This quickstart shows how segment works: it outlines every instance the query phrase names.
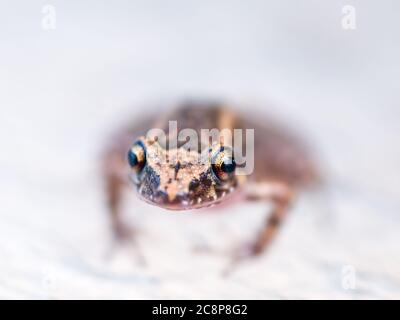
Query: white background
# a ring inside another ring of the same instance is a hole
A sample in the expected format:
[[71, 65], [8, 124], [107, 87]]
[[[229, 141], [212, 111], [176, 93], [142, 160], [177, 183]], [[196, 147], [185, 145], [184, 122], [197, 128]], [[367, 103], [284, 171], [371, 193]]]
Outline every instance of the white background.
[[[400, 298], [400, 172], [399, 3], [394, 1], [61, 1], [0, 1], [0, 298], [386, 298]], [[126, 220], [140, 227], [139, 243], [148, 265], [140, 265], [130, 247], [114, 247], [108, 224], [99, 172], [100, 153], [109, 134], [130, 119], [139, 121], [150, 105], [160, 109], [170, 101], [189, 96], [221, 98], [272, 113], [291, 124], [308, 139], [325, 170], [328, 186], [324, 192], [300, 196], [286, 225], [268, 254], [242, 266], [227, 278], [219, 276], [227, 263], [227, 251], [253, 235], [266, 210], [262, 204], [243, 204], [227, 209], [221, 214], [172, 214], [138, 201], [133, 193], [127, 195]], [[348, 3], [356, 8], [356, 30], [344, 30], [341, 25], [342, 7]], [[48, 3], [56, 8], [56, 30], [42, 29], [43, 8]], [[194, 253], [193, 247], [212, 247], [217, 253]], [[355, 288], [346, 290], [349, 279], [354, 282]]]

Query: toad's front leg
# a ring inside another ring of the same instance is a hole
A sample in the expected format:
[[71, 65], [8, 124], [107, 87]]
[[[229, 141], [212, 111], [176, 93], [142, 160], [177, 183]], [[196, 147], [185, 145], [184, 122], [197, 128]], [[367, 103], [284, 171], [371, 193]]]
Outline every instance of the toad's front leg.
[[102, 167], [105, 186], [105, 194], [107, 202], [107, 207], [113, 232], [113, 234], [118, 241], [122, 241], [133, 238], [133, 230], [123, 223], [121, 216], [121, 212], [123, 191], [126, 187], [125, 174], [125, 164], [118, 150], [110, 149], [105, 152], [103, 163], [103, 167]]
[[105, 185], [105, 193], [107, 200], [107, 206], [114, 238], [119, 244], [122, 244], [130, 250], [132, 250], [138, 262], [143, 265], [146, 263], [144, 256], [138, 245], [137, 238], [137, 231], [129, 225], [124, 222], [122, 218], [123, 192], [128, 187], [127, 174], [127, 165], [119, 150], [111, 148], [105, 152], [103, 163], [103, 174]]
[[129, 172], [127, 166], [127, 164], [119, 147], [106, 150], [103, 159], [103, 167], [102, 167], [105, 186], [105, 194], [107, 202], [107, 207], [114, 238], [118, 243], [126, 245], [133, 250], [140, 264], [145, 264], [144, 256], [139, 247], [137, 241], [137, 231], [123, 221], [122, 216], [123, 195], [124, 191], [129, 185], [127, 177]]
[[255, 239], [250, 243], [239, 249], [234, 252], [232, 260], [232, 266], [243, 260], [257, 256], [266, 251], [274, 239], [285, 218], [286, 217], [291, 203], [294, 197], [294, 191], [292, 187], [287, 184], [279, 182], [263, 182], [265, 183], [253, 184], [247, 189], [246, 196], [248, 200], [257, 201], [271, 201], [273, 206], [272, 211], [267, 217], [264, 224]]

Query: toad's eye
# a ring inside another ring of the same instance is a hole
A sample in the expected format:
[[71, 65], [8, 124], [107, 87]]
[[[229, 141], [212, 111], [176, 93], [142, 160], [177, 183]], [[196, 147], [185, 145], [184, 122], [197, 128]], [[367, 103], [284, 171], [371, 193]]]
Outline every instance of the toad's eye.
[[212, 169], [214, 174], [217, 178], [220, 183], [224, 183], [232, 179], [235, 173], [236, 165], [233, 155], [232, 149], [225, 147], [221, 147], [218, 151], [212, 158]]
[[144, 166], [146, 162], [146, 151], [145, 147], [141, 141], [138, 141], [134, 143], [134, 144], [128, 152], [127, 156], [129, 164], [131, 168], [138, 172], [141, 171]]

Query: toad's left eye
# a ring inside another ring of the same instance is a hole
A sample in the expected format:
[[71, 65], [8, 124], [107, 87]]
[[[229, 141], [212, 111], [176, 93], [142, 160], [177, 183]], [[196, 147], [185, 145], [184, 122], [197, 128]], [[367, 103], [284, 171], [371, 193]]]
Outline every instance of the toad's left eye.
[[138, 172], [140, 172], [144, 166], [146, 162], [146, 151], [144, 146], [142, 142], [141, 141], [137, 141], [131, 148], [128, 152], [127, 156], [129, 164], [131, 168]]
[[215, 175], [218, 179], [218, 181], [223, 183], [231, 180], [235, 173], [236, 165], [231, 148], [221, 147], [217, 153], [212, 157], [212, 169]]

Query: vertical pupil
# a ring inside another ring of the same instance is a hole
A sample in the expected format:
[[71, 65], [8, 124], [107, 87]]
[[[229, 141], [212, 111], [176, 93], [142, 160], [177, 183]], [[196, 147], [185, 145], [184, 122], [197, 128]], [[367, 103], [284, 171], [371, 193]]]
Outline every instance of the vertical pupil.
[[129, 164], [131, 167], [135, 167], [138, 163], [138, 159], [135, 153], [131, 150], [129, 150], [128, 155], [128, 160]]

